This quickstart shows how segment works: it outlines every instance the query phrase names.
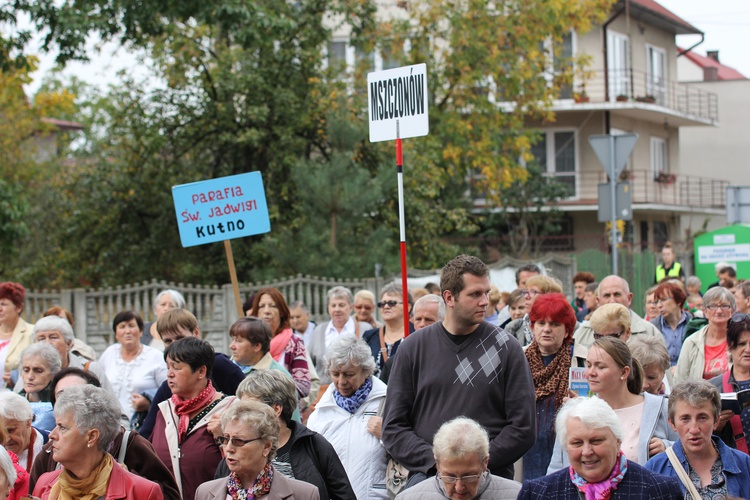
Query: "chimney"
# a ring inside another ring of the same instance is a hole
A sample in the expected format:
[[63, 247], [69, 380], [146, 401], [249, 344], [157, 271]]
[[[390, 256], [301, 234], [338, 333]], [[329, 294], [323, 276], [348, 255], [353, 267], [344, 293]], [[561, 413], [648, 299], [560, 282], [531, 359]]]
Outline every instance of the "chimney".
[[718, 67], [703, 67], [703, 75], [704, 81], [708, 82], [717, 81], [719, 80], [718, 75]]
[[718, 63], [719, 61], [719, 52], [718, 50], [715, 50], [711, 51], [707, 51], [706, 53], [708, 58]]

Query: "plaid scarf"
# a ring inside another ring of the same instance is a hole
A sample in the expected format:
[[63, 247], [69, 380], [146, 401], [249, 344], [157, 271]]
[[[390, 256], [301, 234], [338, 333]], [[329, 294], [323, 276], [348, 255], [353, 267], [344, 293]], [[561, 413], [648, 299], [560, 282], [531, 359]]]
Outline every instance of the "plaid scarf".
[[569, 373], [569, 368], [571, 364], [570, 340], [564, 341], [560, 349], [551, 363], [546, 366], [544, 365], [538, 343], [534, 340], [525, 351], [525, 354], [531, 370], [535, 391], [536, 399], [539, 400], [550, 395], [555, 395], [555, 411], [559, 409], [568, 393]]

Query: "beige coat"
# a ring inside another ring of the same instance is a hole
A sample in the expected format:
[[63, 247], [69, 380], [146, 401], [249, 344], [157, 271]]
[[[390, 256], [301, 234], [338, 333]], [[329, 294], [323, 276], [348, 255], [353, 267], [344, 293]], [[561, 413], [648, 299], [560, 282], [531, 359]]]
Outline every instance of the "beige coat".
[[[320, 500], [318, 488], [308, 483], [288, 478], [274, 469], [273, 481], [270, 492], [266, 495], [257, 498], [257, 500]], [[227, 477], [205, 482], [197, 488], [195, 495], [195, 500], [225, 500], [227, 496]]]
[[688, 380], [702, 380], [705, 362], [705, 341], [709, 325], [707, 325], [694, 333], [685, 340], [681, 349], [673, 379], [670, 383], [675, 385]]
[[32, 343], [32, 333], [34, 325], [26, 322], [23, 319], [19, 318], [11, 338], [11, 341], [5, 363], [5, 371], [11, 371], [19, 368], [21, 352]]

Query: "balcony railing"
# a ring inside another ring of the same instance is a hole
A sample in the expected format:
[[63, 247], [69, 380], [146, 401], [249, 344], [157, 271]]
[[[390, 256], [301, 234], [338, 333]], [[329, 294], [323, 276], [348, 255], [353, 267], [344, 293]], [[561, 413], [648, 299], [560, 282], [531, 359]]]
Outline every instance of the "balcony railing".
[[603, 71], [591, 71], [591, 78], [587, 80], [585, 84], [578, 84], [574, 91], [575, 95], [584, 95], [588, 98], [588, 102], [640, 102], [658, 105], [685, 115], [718, 122], [718, 99], [716, 94], [647, 73], [628, 69], [609, 69], [608, 74]]
[[[631, 184], [632, 203], [637, 204], [655, 204], [704, 208], [725, 208], [725, 193], [728, 181], [681, 174], [662, 174], [657, 181], [652, 170], [624, 170], [620, 180], [629, 180]], [[598, 195], [598, 184], [608, 182], [608, 176], [602, 171], [576, 171], [575, 175], [576, 179], [576, 191], [574, 196], [566, 200], [561, 200], [560, 205], [570, 205], [590, 203], [596, 203]], [[571, 172], [565, 172], [557, 174], [547, 174], [556, 177], [562, 177], [567, 185]]]

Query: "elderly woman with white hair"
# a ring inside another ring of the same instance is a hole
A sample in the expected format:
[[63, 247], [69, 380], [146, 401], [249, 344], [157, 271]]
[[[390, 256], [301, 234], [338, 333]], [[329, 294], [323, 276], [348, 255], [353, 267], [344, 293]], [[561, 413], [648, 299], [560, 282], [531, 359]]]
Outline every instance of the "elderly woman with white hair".
[[558, 412], [556, 420], [556, 433], [561, 444], [565, 447], [570, 458], [570, 466], [543, 477], [525, 482], [518, 496], [519, 500], [534, 499], [605, 500], [618, 498], [629, 499], [683, 499], [678, 480], [656, 474], [627, 459], [620, 449], [623, 437], [623, 431], [618, 416], [607, 403], [597, 397], [591, 398], [579, 397], [570, 399]]
[[358, 499], [383, 499], [388, 498], [385, 486], [386, 452], [380, 441], [382, 432], [382, 418], [378, 415], [386, 396], [386, 385], [374, 376], [375, 364], [369, 346], [363, 341], [351, 336], [344, 336], [331, 343], [328, 352], [328, 373], [333, 380], [308, 420], [307, 425], [310, 429], [321, 434], [332, 444], [342, 463]]
[[32, 426], [34, 414], [28, 401], [18, 394], [8, 391], [0, 393], [0, 423], [6, 428], [7, 436], [2, 444], [10, 451], [17, 455], [21, 466], [29, 472], [37, 455], [42, 452], [43, 446], [47, 440], [47, 433], [40, 431]]
[[290, 478], [277, 471], [272, 463], [278, 449], [279, 421], [271, 406], [255, 401], [237, 401], [223, 412], [221, 421], [222, 435], [217, 438], [217, 442], [223, 447], [227, 465], [230, 472], [229, 476], [206, 482], [199, 486], [195, 494], [195, 500], [227, 499], [284, 500], [318, 500], [320, 497], [317, 486]]
[[308, 354], [320, 378], [321, 390], [332, 381], [326, 371], [328, 367], [326, 352], [332, 341], [340, 336], [351, 335], [359, 339], [363, 333], [371, 328], [370, 324], [358, 321], [352, 314], [354, 300], [351, 292], [347, 287], [337, 286], [330, 289], [327, 293], [328, 312], [331, 320], [320, 324], [314, 330], [307, 348]]
[[186, 305], [185, 297], [179, 291], [171, 289], [165, 289], [156, 296], [153, 307], [155, 318], [153, 322], [148, 322], [144, 324], [140, 341], [142, 344], [164, 351], [164, 344], [157, 329], [157, 322], [159, 317], [165, 312], [171, 309], [184, 309]]
[[52, 379], [61, 367], [60, 357], [57, 351], [51, 346], [45, 343], [34, 343], [27, 347], [21, 354], [21, 373], [22, 385], [19, 394], [27, 399], [35, 415], [34, 424], [38, 428], [49, 432], [54, 426], [54, 418], [52, 414]]
[[[73, 352], [75, 338], [73, 328], [66, 319], [56, 316], [45, 316], [37, 321], [32, 332], [33, 342], [46, 342], [55, 348], [59, 352], [61, 363], [61, 369], [71, 367], [83, 369], [92, 372], [97, 378], [104, 389], [114, 393], [112, 386], [103, 369], [99, 363], [78, 355]], [[15, 389], [18, 390], [18, 384]]]
[[437, 475], [399, 493], [396, 498], [400, 500], [430, 500], [453, 499], [497, 500], [515, 500], [522, 485], [514, 481], [490, 474], [487, 467], [489, 459], [489, 436], [485, 429], [474, 420], [464, 417], [458, 417], [443, 424], [433, 438], [433, 450], [437, 471]]
[[56, 428], [50, 433], [50, 439], [53, 443], [52, 454], [54, 460], [61, 464], [63, 468], [42, 475], [36, 483], [33, 494], [42, 500], [95, 499], [101, 498], [134, 500], [143, 499], [163, 500], [162, 489], [155, 483], [127, 471], [116, 463], [109, 451], [110, 447], [120, 431], [120, 405], [115, 396], [102, 389], [89, 385], [67, 387], [56, 402], [55, 409]]

